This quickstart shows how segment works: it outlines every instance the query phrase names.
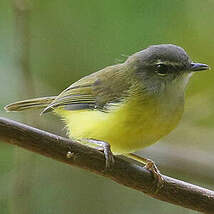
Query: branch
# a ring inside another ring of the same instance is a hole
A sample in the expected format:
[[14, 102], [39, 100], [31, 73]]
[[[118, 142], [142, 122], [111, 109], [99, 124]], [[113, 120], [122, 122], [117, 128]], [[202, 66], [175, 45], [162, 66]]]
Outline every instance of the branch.
[[16, 69], [19, 74], [21, 77], [22, 84], [20, 90], [20, 91], [23, 96], [23, 92], [24, 90], [26, 96], [31, 97], [35, 96], [35, 87], [33, 87], [34, 84], [32, 74], [30, 71], [30, 58], [31, 36], [30, 28], [31, 8], [31, 1], [27, 0], [13, 0], [13, 7], [15, 22], [15, 36], [14, 41], [15, 39], [14, 50], [14, 56], [16, 64]]
[[[19, 86], [16, 93], [22, 100], [24, 96], [25, 97], [35, 97], [35, 90], [33, 78], [31, 70], [31, 26], [32, 4], [33, 1], [29, 0], [12, 0], [11, 5], [13, 10], [14, 20], [14, 45], [13, 49], [16, 73], [19, 77]], [[13, 179], [10, 198], [10, 212], [18, 214], [27, 214], [31, 212], [31, 205], [28, 203], [26, 203], [28, 196], [32, 190], [32, 181], [31, 177], [35, 168], [34, 166], [35, 162], [34, 158], [31, 153], [23, 153], [23, 151], [15, 150], [16, 154], [14, 163], [15, 175]], [[33, 121], [34, 124], [36, 124], [36, 115], [29, 112], [22, 115], [25, 121]], [[31, 165], [24, 167], [21, 166], [25, 163], [30, 161]], [[21, 193], [19, 192], [23, 192], [22, 197], [15, 197]], [[23, 182], [23, 177], [29, 181], [27, 182]]]
[[100, 175], [110, 178], [118, 183], [145, 193], [151, 196], [151, 197], [177, 205], [206, 213], [214, 214], [214, 192], [210, 190], [178, 180], [163, 175], [164, 182], [162, 187], [158, 191], [154, 191], [154, 179], [150, 171], [146, 170], [143, 166], [136, 165], [125, 160], [120, 157], [115, 157], [115, 163], [111, 169], [105, 169], [105, 161], [103, 153], [70, 140], [20, 123], [8, 119], [0, 118], [0, 140], [8, 143], [16, 145], [62, 162], [88, 170]]

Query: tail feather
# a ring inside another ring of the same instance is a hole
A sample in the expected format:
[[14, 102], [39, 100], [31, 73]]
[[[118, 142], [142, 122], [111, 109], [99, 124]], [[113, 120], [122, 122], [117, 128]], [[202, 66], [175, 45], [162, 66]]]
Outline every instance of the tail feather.
[[21, 111], [29, 109], [38, 108], [44, 108], [48, 106], [56, 97], [57, 96], [52, 96], [50, 97], [46, 97], [30, 99], [16, 102], [9, 104], [3, 108], [7, 111]]

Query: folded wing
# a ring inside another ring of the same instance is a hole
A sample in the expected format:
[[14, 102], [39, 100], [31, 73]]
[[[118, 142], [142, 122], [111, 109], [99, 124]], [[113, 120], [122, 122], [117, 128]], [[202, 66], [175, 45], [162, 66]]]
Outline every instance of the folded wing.
[[96, 109], [104, 111], [107, 110], [108, 104], [112, 103], [116, 103], [121, 101], [122, 97], [128, 96], [128, 91], [131, 83], [128, 80], [126, 74], [123, 69], [123, 64], [118, 64], [120, 65], [111, 66], [83, 78], [76, 82], [66, 89], [56, 97], [56, 99], [52, 102], [44, 109], [42, 113], [45, 113], [53, 110], [59, 107], [69, 110], [92, 109]]

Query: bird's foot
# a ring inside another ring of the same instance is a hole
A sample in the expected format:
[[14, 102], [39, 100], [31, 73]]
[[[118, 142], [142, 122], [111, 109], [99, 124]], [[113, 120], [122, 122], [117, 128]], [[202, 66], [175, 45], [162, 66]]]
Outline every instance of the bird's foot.
[[106, 168], [110, 168], [114, 163], [114, 156], [111, 150], [110, 144], [106, 142], [92, 139], [87, 139], [87, 143], [88, 142], [97, 146], [99, 146], [95, 148], [98, 149], [98, 150], [103, 152], [105, 157], [106, 163]]
[[154, 161], [153, 161], [149, 159], [147, 159], [147, 164], [146, 162], [145, 168], [152, 172], [152, 174], [154, 178], [154, 185], [152, 187], [151, 191], [155, 193], [156, 193], [162, 188], [164, 181], [164, 180]]
[[154, 185], [152, 187], [151, 192], [156, 193], [162, 188], [164, 181], [164, 180], [161, 174], [156, 165], [152, 160], [142, 157], [139, 156], [131, 153], [130, 153], [126, 155], [128, 157], [135, 160], [136, 161], [144, 164], [145, 165], [144, 167], [151, 172], [154, 178]]

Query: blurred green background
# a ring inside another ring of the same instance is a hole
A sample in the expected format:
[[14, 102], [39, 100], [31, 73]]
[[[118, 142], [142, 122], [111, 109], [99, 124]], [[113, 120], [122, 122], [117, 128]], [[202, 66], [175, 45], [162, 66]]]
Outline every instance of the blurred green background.
[[[38, 112], [8, 113], [4, 112], [3, 106], [11, 102], [34, 96], [55, 95], [75, 81], [82, 77], [106, 66], [124, 61], [127, 56], [152, 44], [171, 43], [184, 47], [193, 60], [208, 64], [214, 68], [214, 45], [213, 38], [214, 0], [125, 0], [110, 0], [106, 1], [92, 0], [88, 1], [80, 0], [39, 0], [35, 1], [19, 0], [0, 0], [0, 94], [0, 116], [11, 118], [60, 135], [65, 135], [65, 131], [60, 120], [52, 115], [46, 115], [40, 118]], [[157, 213], [192, 214], [197, 212], [192, 211], [150, 198], [144, 194], [119, 185], [108, 179], [93, 174], [9, 145], [0, 143], [0, 214], [38, 214], [56, 214], [61, 213], [84, 214], [112, 214], [121, 213], [144, 214]], [[187, 89], [186, 98], [185, 114], [177, 129], [159, 143], [145, 149], [142, 153], [156, 162], [162, 172], [167, 175], [212, 189], [214, 189], [214, 156], [213, 132], [214, 124], [214, 74], [211, 70], [207, 72], [198, 73], [193, 76]]]

